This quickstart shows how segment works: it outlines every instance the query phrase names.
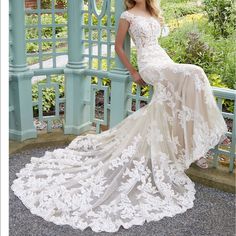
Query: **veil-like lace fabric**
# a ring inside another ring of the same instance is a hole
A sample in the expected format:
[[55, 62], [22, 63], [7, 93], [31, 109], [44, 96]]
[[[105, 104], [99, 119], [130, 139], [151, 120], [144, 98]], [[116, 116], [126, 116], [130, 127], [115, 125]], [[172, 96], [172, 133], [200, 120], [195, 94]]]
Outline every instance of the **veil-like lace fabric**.
[[155, 18], [151, 17], [136, 16], [125, 10], [120, 17], [130, 22], [129, 32], [137, 48], [139, 72], [145, 81], [154, 86], [154, 93], [150, 103], [136, 111], [114, 127], [99, 134], [88, 134], [84, 136], [78, 136], [65, 148], [47, 152], [40, 158], [32, 157], [30, 162], [19, 172], [11, 187], [14, 192], [31, 212], [47, 220], [59, 225], [67, 224], [75, 228], [83, 230], [88, 227], [97, 232], [103, 231], [112, 232], [118, 231], [119, 227], [129, 228], [133, 225], [142, 225], [146, 221], [159, 220], [166, 216], [170, 217], [183, 212], [192, 207], [195, 197], [194, 183], [184, 172], [193, 162], [206, 154], [208, 150], [216, 145], [227, 131], [227, 127], [222, 115], [216, 104], [208, 79], [202, 68], [192, 64], [181, 64], [175, 63], [158, 43], [157, 39], [160, 35], [160, 24]]

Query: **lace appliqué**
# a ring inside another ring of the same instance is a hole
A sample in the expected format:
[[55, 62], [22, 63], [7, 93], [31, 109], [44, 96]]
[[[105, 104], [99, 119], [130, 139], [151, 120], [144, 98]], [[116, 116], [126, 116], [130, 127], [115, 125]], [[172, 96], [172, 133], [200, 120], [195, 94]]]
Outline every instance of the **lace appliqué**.
[[108, 168], [113, 170], [119, 166], [124, 166], [124, 164], [129, 162], [135, 153], [136, 153], [137, 145], [141, 138], [141, 136], [139, 133], [138, 135], [134, 137], [134, 141], [125, 149], [122, 152], [119, 156], [111, 160], [111, 164]]

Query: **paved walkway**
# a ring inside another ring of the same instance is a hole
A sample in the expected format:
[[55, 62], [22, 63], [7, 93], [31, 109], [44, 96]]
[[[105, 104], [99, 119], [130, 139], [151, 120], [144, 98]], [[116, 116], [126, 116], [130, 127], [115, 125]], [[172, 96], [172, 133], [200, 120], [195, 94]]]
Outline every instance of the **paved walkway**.
[[[14, 236], [90, 236], [97, 235], [106, 236], [110, 235], [121, 236], [204, 236], [232, 236], [236, 235], [235, 212], [235, 194], [227, 193], [195, 183], [196, 191], [197, 189], [196, 197], [193, 208], [189, 209], [182, 214], [178, 214], [172, 218], [166, 217], [157, 222], [150, 222], [140, 226], [134, 226], [128, 229], [120, 228], [118, 232], [112, 234], [103, 232], [99, 233], [95, 233], [89, 227], [84, 231], [76, 230], [67, 225], [63, 226], [59, 226], [51, 222], [46, 221], [40, 217], [32, 214], [30, 212], [14, 194], [10, 188], [10, 231], [9, 235]], [[29, 162], [31, 156], [39, 157], [44, 155], [45, 150], [52, 150], [56, 148], [62, 148], [66, 146], [57, 147], [39, 148], [32, 150], [23, 151], [19, 153], [10, 155], [9, 163], [10, 185], [16, 177], [15, 174], [17, 172]]]
[[[65, 67], [68, 61], [68, 55], [61, 55], [56, 57], [56, 66], [59, 67]], [[43, 61], [43, 68], [52, 68], [53, 66], [53, 60], [51, 57], [50, 59]], [[33, 85], [34, 84], [40, 81], [45, 79], [47, 77], [44, 75], [40, 75], [42, 76], [33, 76], [31, 81]], [[107, 54], [107, 45], [102, 45], [101, 50], [101, 56], [106, 56]], [[93, 46], [92, 49], [93, 55], [98, 55], [98, 46]], [[29, 65], [29, 68], [32, 69], [38, 69], [39, 67], [39, 63], [34, 63], [36, 64]], [[89, 49], [87, 47], [84, 51], [85, 54], [87, 54], [89, 53]], [[85, 61], [88, 61], [88, 59], [89, 58], [85, 57]], [[113, 53], [115, 51], [111, 49], [111, 53]], [[133, 42], [131, 42], [131, 46], [133, 46]]]
[[[61, 55], [56, 57], [56, 66], [59, 67], [65, 67], [68, 61], [68, 55]], [[42, 76], [33, 76], [31, 80], [31, 83], [34, 84], [42, 80], [46, 79], [46, 76], [44, 75], [40, 75]], [[44, 61], [43, 62], [43, 68], [52, 68], [53, 66], [53, 59], [51, 58]], [[101, 48], [101, 56], [106, 56], [107, 54], [107, 45], [102, 45]], [[92, 49], [93, 55], [98, 55], [98, 46], [93, 46]], [[28, 66], [31, 69], [38, 69], [39, 67], [39, 63], [36, 63]], [[89, 54], [89, 48], [85, 48], [84, 53], [85, 54]], [[134, 47], [134, 44], [132, 40], [131, 41], [131, 47]], [[111, 53], [115, 52], [114, 51], [114, 48], [111, 48]], [[88, 59], [89, 58], [85, 57], [85, 61], [88, 61]]]

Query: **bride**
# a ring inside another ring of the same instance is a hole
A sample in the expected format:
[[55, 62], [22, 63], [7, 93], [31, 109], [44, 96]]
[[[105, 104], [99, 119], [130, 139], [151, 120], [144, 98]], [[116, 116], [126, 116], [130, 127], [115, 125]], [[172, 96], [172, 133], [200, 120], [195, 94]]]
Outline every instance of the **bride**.
[[[89, 134], [82, 136], [78, 136], [65, 148], [59, 148], [52, 151], [46, 151], [44, 157], [31, 157], [31, 161], [16, 174], [18, 178], [13, 181], [11, 188], [24, 204], [32, 213], [58, 225], [69, 225], [74, 228], [83, 230], [89, 227], [96, 232], [117, 232], [122, 225], [126, 229], [134, 225], [140, 225], [150, 221], [157, 221], [165, 217], [172, 217], [193, 207], [195, 196], [194, 182], [185, 174], [185, 170], [194, 162], [201, 168], [208, 168], [205, 156], [209, 149], [222, 142], [229, 144], [229, 140], [225, 134], [228, 129], [214, 98], [208, 79], [202, 68], [196, 65], [175, 63], [158, 43], [157, 39], [160, 35], [163, 22], [160, 9], [155, 0], [124, 0], [126, 10], [121, 13], [115, 44], [115, 49], [122, 62], [132, 75], [133, 81], [141, 85], [150, 84], [154, 90], [151, 102], [130, 115], [114, 127], [99, 134]], [[127, 31], [136, 45], [139, 71], [134, 70], [122, 47]]]

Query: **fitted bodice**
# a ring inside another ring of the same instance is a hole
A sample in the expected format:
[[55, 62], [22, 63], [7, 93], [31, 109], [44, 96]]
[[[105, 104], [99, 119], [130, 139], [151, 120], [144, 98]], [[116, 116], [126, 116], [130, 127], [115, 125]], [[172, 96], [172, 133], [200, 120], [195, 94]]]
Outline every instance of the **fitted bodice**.
[[149, 64], [155, 62], [153, 63], [173, 62], [171, 58], [167, 54], [163, 48], [159, 45], [158, 40], [161, 34], [161, 27], [160, 23], [158, 19], [154, 17], [150, 17], [135, 15], [126, 10], [121, 13], [120, 18], [127, 20], [130, 23], [128, 31], [131, 38], [134, 43], [137, 50], [137, 58], [138, 66], [140, 70], [144, 68]]
[[161, 31], [161, 27], [159, 22], [156, 18], [152, 17], [141, 16], [135, 15], [127, 11], [125, 11], [121, 14], [120, 18], [123, 18], [127, 20], [130, 24], [128, 31], [133, 41], [136, 46], [137, 50], [150, 46], [154, 46], [158, 44], [157, 39], [160, 35]]

